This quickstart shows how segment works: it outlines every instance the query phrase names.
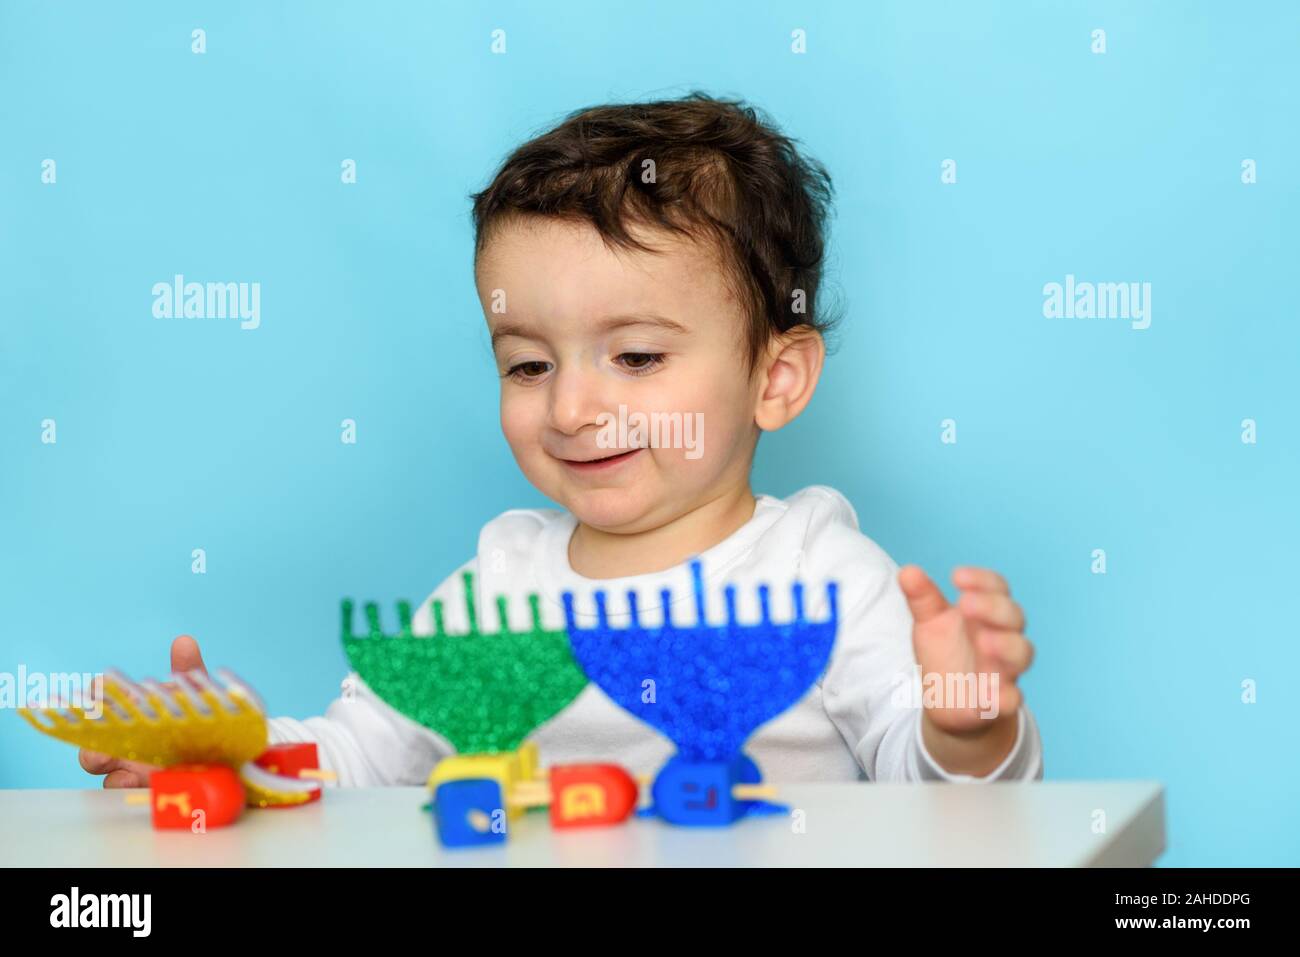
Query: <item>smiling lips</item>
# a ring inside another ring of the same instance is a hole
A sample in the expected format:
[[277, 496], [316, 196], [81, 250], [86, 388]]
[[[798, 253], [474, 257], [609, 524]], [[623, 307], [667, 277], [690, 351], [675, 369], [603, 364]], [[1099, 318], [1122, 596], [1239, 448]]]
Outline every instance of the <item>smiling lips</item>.
[[614, 468], [625, 462], [629, 461], [644, 449], [637, 448], [604, 457], [585, 461], [564, 459], [559, 460], [575, 472], [586, 473], [598, 472]]

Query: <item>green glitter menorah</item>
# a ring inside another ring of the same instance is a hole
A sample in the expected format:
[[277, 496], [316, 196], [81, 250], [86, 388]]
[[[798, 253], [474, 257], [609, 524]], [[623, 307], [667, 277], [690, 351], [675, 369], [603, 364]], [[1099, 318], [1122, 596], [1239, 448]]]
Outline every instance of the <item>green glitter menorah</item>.
[[462, 574], [469, 631], [450, 635], [444, 628], [442, 600], [433, 601], [435, 632], [428, 636], [412, 634], [410, 602], [398, 601], [400, 634], [388, 637], [381, 629], [378, 605], [370, 601], [364, 605], [369, 634], [357, 637], [352, 630], [354, 603], [346, 598], [342, 603], [342, 642], [351, 667], [380, 698], [406, 716], [446, 738], [462, 754], [515, 751], [530, 732], [566, 707], [588, 683], [573, 657], [566, 629], [546, 630], [541, 623], [538, 595], [530, 593], [531, 629], [524, 631], [509, 631], [506, 596], [498, 596], [496, 603], [501, 627], [495, 632], [480, 631], [475, 605], [472, 572]]

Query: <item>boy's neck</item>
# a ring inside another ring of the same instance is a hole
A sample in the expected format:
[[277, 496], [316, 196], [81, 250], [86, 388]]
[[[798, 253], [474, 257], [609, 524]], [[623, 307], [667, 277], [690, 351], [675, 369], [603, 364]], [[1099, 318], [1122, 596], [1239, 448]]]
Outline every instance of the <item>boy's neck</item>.
[[643, 532], [619, 534], [602, 531], [579, 522], [568, 546], [569, 563], [574, 571], [587, 578], [616, 578], [656, 572], [675, 566], [721, 542], [742, 527], [753, 517], [757, 503], [749, 485], [745, 483], [704, 503], [669, 523]]

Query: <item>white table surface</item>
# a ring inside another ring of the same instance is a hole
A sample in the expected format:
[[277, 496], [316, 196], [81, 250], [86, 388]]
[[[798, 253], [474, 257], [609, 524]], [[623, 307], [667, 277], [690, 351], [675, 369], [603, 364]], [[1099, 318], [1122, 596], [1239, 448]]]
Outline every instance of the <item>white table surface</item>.
[[[0, 790], [0, 866], [697, 866], [1149, 866], [1165, 850], [1164, 789], [1155, 782], [1049, 782], [970, 784], [795, 784], [779, 786], [779, 801], [804, 812], [801, 834], [788, 814], [751, 818], [722, 829], [681, 828], [647, 817], [610, 828], [554, 831], [544, 811], [532, 811], [514, 823], [505, 846], [448, 850], [437, 843], [430, 814], [419, 809], [429, 798], [425, 788], [327, 789], [320, 803], [292, 809], [248, 810], [236, 824], [199, 834], [153, 830], [147, 805], [128, 805], [124, 795], [146, 790]], [[1094, 833], [1095, 811], [1105, 812], [1105, 833]]]

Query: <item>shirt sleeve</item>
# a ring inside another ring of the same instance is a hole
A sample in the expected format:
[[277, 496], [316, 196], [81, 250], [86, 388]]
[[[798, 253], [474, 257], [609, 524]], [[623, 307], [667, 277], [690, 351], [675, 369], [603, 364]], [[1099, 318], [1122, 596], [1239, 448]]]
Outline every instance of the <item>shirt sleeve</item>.
[[831, 662], [822, 681], [822, 703], [870, 781], [937, 781], [970, 782], [1040, 779], [1043, 773], [1041, 738], [1028, 706], [1021, 703], [1016, 743], [999, 767], [983, 777], [951, 773], [940, 767], [925, 747], [921, 735], [921, 678], [911, 642], [912, 615], [897, 580], [897, 566], [881, 552], [880, 562], [860, 576], [871, 582], [863, 594], [843, 614]]
[[937, 780], [957, 782], [979, 782], [1003, 780], [1035, 780], [1043, 778], [1042, 745], [1036, 724], [1026, 704], [1022, 702], [1019, 709], [1017, 738], [1010, 752], [997, 768], [983, 776], [951, 773], [942, 768], [929, 753], [924, 744], [920, 726], [920, 712], [916, 711], [914, 762], [908, 769], [908, 780]]
[[444, 739], [393, 709], [376, 696], [354, 672], [343, 680], [341, 695], [330, 704], [325, 715], [299, 719], [284, 717], [269, 719], [269, 736], [271, 744], [309, 741], [317, 744], [320, 767], [337, 775], [335, 785], [343, 787], [365, 787], [424, 784], [434, 765], [453, 750]]

